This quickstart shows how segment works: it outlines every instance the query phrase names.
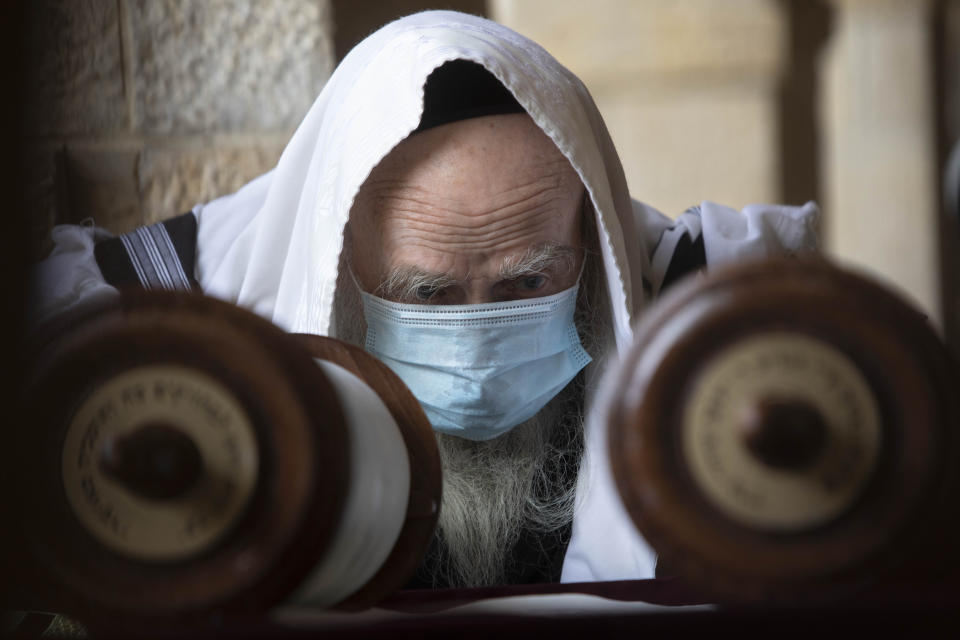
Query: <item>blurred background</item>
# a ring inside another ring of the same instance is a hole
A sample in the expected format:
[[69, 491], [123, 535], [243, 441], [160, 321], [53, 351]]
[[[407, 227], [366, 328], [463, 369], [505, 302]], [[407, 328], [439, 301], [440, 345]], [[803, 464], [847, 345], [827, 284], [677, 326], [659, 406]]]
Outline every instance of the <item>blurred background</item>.
[[959, 189], [947, 174], [951, 149], [960, 136], [960, 0], [499, 0], [358, 2], [354, 0], [36, 0], [5, 11], [17, 47], [13, 80], [20, 85], [8, 122], [16, 122], [6, 153], [23, 242], [17, 248], [33, 259], [47, 251], [45, 236], [53, 224], [89, 219], [116, 232], [185, 212], [196, 203], [229, 193], [273, 166], [290, 135], [340, 59], [358, 41], [388, 20], [426, 8], [450, 8], [490, 17], [534, 39], [583, 79], [598, 103], [622, 158], [633, 195], [672, 216], [705, 199], [739, 208], [751, 202], [820, 203], [824, 213], [822, 232], [827, 250], [840, 261], [865, 268], [908, 295], [956, 345], [960, 335], [960, 237], [955, 206], [943, 193]]

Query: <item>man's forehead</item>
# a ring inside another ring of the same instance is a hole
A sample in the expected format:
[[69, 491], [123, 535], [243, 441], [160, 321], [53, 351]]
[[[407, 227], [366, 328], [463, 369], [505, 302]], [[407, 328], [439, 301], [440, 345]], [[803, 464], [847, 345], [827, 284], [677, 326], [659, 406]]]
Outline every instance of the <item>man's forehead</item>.
[[424, 178], [437, 179], [455, 184], [473, 181], [478, 188], [487, 185], [492, 180], [500, 182], [523, 181], [539, 174], [552, 173], [559, 179], [579, 184], [579, 180], [566, 158], [547, 135], [525, 114], [501, 114], [467, 119], [435, 127], [408, 137], [390, 152], [371, 174], [369, 182], [375, 182], [378, 178], [399, 179], [412, 182]]
[[376, 255], [355, 255], [355, 262], [365, 264], [367, 283], [390, 270], [416, 268], [431, 274], [445, 274], [458, 281], [493, 281], [502, 276], [504, 264], [544, 245], [560, 245], [577, 249], [580, 245], [580, 225], [584, 188], [567, 159], [526, 114], [508, 114], [473, 118], [431, 128], [404, 140], [368, 177], [355, 202], [351, 220], [353, 240], [374, 245]]

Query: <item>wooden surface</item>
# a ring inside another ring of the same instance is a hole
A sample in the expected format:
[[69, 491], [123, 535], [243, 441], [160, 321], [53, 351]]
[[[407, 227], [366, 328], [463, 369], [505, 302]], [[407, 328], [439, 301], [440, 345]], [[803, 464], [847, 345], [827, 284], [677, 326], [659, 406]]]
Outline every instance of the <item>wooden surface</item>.
[[[610, 453], [615, 479], [631, 518], [659, 553], [663, 565], [718, 599], [736, 602], [785, 602], [830, 600], [847, 596], [877, 581], [906, 575], [930, 580], [957, 564], [958, 432], [957, 368], [923, 316], [883, 288], [855, 274], [843, 272], [818, 259], [783, 259], [723, 269], [685, 281], [657, 303], [639, 325], [636, 340], [617, 374], [609, 408]], [[683, 411], [700, 372], [720, 350], [749, 336], [775, 331], [811, 337], [845, 354], [865, 377], [878, 403], [883, 438], [877, 464], [862, 495], [842, 514], [808, 530], [786, 533], [758, 530], [733, 520], [704, 496], [680, 452]]]

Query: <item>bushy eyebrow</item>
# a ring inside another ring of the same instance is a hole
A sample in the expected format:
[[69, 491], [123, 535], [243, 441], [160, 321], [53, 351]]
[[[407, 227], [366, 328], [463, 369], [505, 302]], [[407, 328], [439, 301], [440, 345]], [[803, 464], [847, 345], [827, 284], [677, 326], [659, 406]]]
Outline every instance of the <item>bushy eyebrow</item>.
[[[576, 264], [577, 249], [557, 243], [544, 243], [528, 248], [523, 254], [506, 257], [500, 265], [498, 276], [502, 280], [511, 280], [535, 274], [548, 274], [561, 277], [570, 273]], [[436, 291], [459, 284], [459, 281], [448, 274], [429, 272], [413, 265], [404, 265], [390, 269], [373, 294], [385, 299], [403, 302], [418, 302], [423, 300], [419, 295], [423, 290]]]
[[374, 293], [380, 297], [385, 299], [405, 302], [418, 300], [418, 294], [422, 289], [437, 290], [457, 284], [457, 280], [447, 274], [431, 273], [417, 267], [408, 265], [391, 268]]
[[530, 247], [522, 254], [505, 258], [499, 269], [499, 275], [502, 280], [513, 280], [527, 275], [548, 273], [558, 276], [568, 275], [576, 265], [577, 250], [572, 247], [556, 243], [545, 243]]

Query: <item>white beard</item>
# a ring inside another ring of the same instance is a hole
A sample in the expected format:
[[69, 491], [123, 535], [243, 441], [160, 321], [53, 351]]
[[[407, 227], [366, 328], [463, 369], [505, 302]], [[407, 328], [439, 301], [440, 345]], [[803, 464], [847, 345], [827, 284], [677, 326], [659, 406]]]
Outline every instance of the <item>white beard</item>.
[[[597, 254], [584, 266], [575, 320], [585, 347], [594, 359], [594, 365], [584, 371], [534, 417], [494, 440], [479, 442], [436, 433], [443, 473], [442, 502], [436, 534], [418, 577], [435, 586], [482, 586], [503, 584], [519, 558], [514, 557], [515, 546], [522, 533], [561, 533], [572, 521], [575, 499], [576, 478], [583, 449], [582, 421], [585, 379], [599, 368], [609, 335], [605, 320], [606, 296]], [[336, 337], [362, 346], [365, 328], [359, 293], [344, 258], [341, 265], [334, 306]]]
[[581, 415], [579, 409], [583, 387], [574, 381], [534, 417], [492, 441], [477, 442], [437, 433], [443, 471], [443, 496], [436, 541], [421, 570], [421, 577], [435, 584], [467, 587], [503, 584], [518, 568], [516, 563], [530, 558], [515, 558], [513, 552], [523, 531], [537, 534], [562, 532], [572, 522], [577, 471], [582, 451]]

